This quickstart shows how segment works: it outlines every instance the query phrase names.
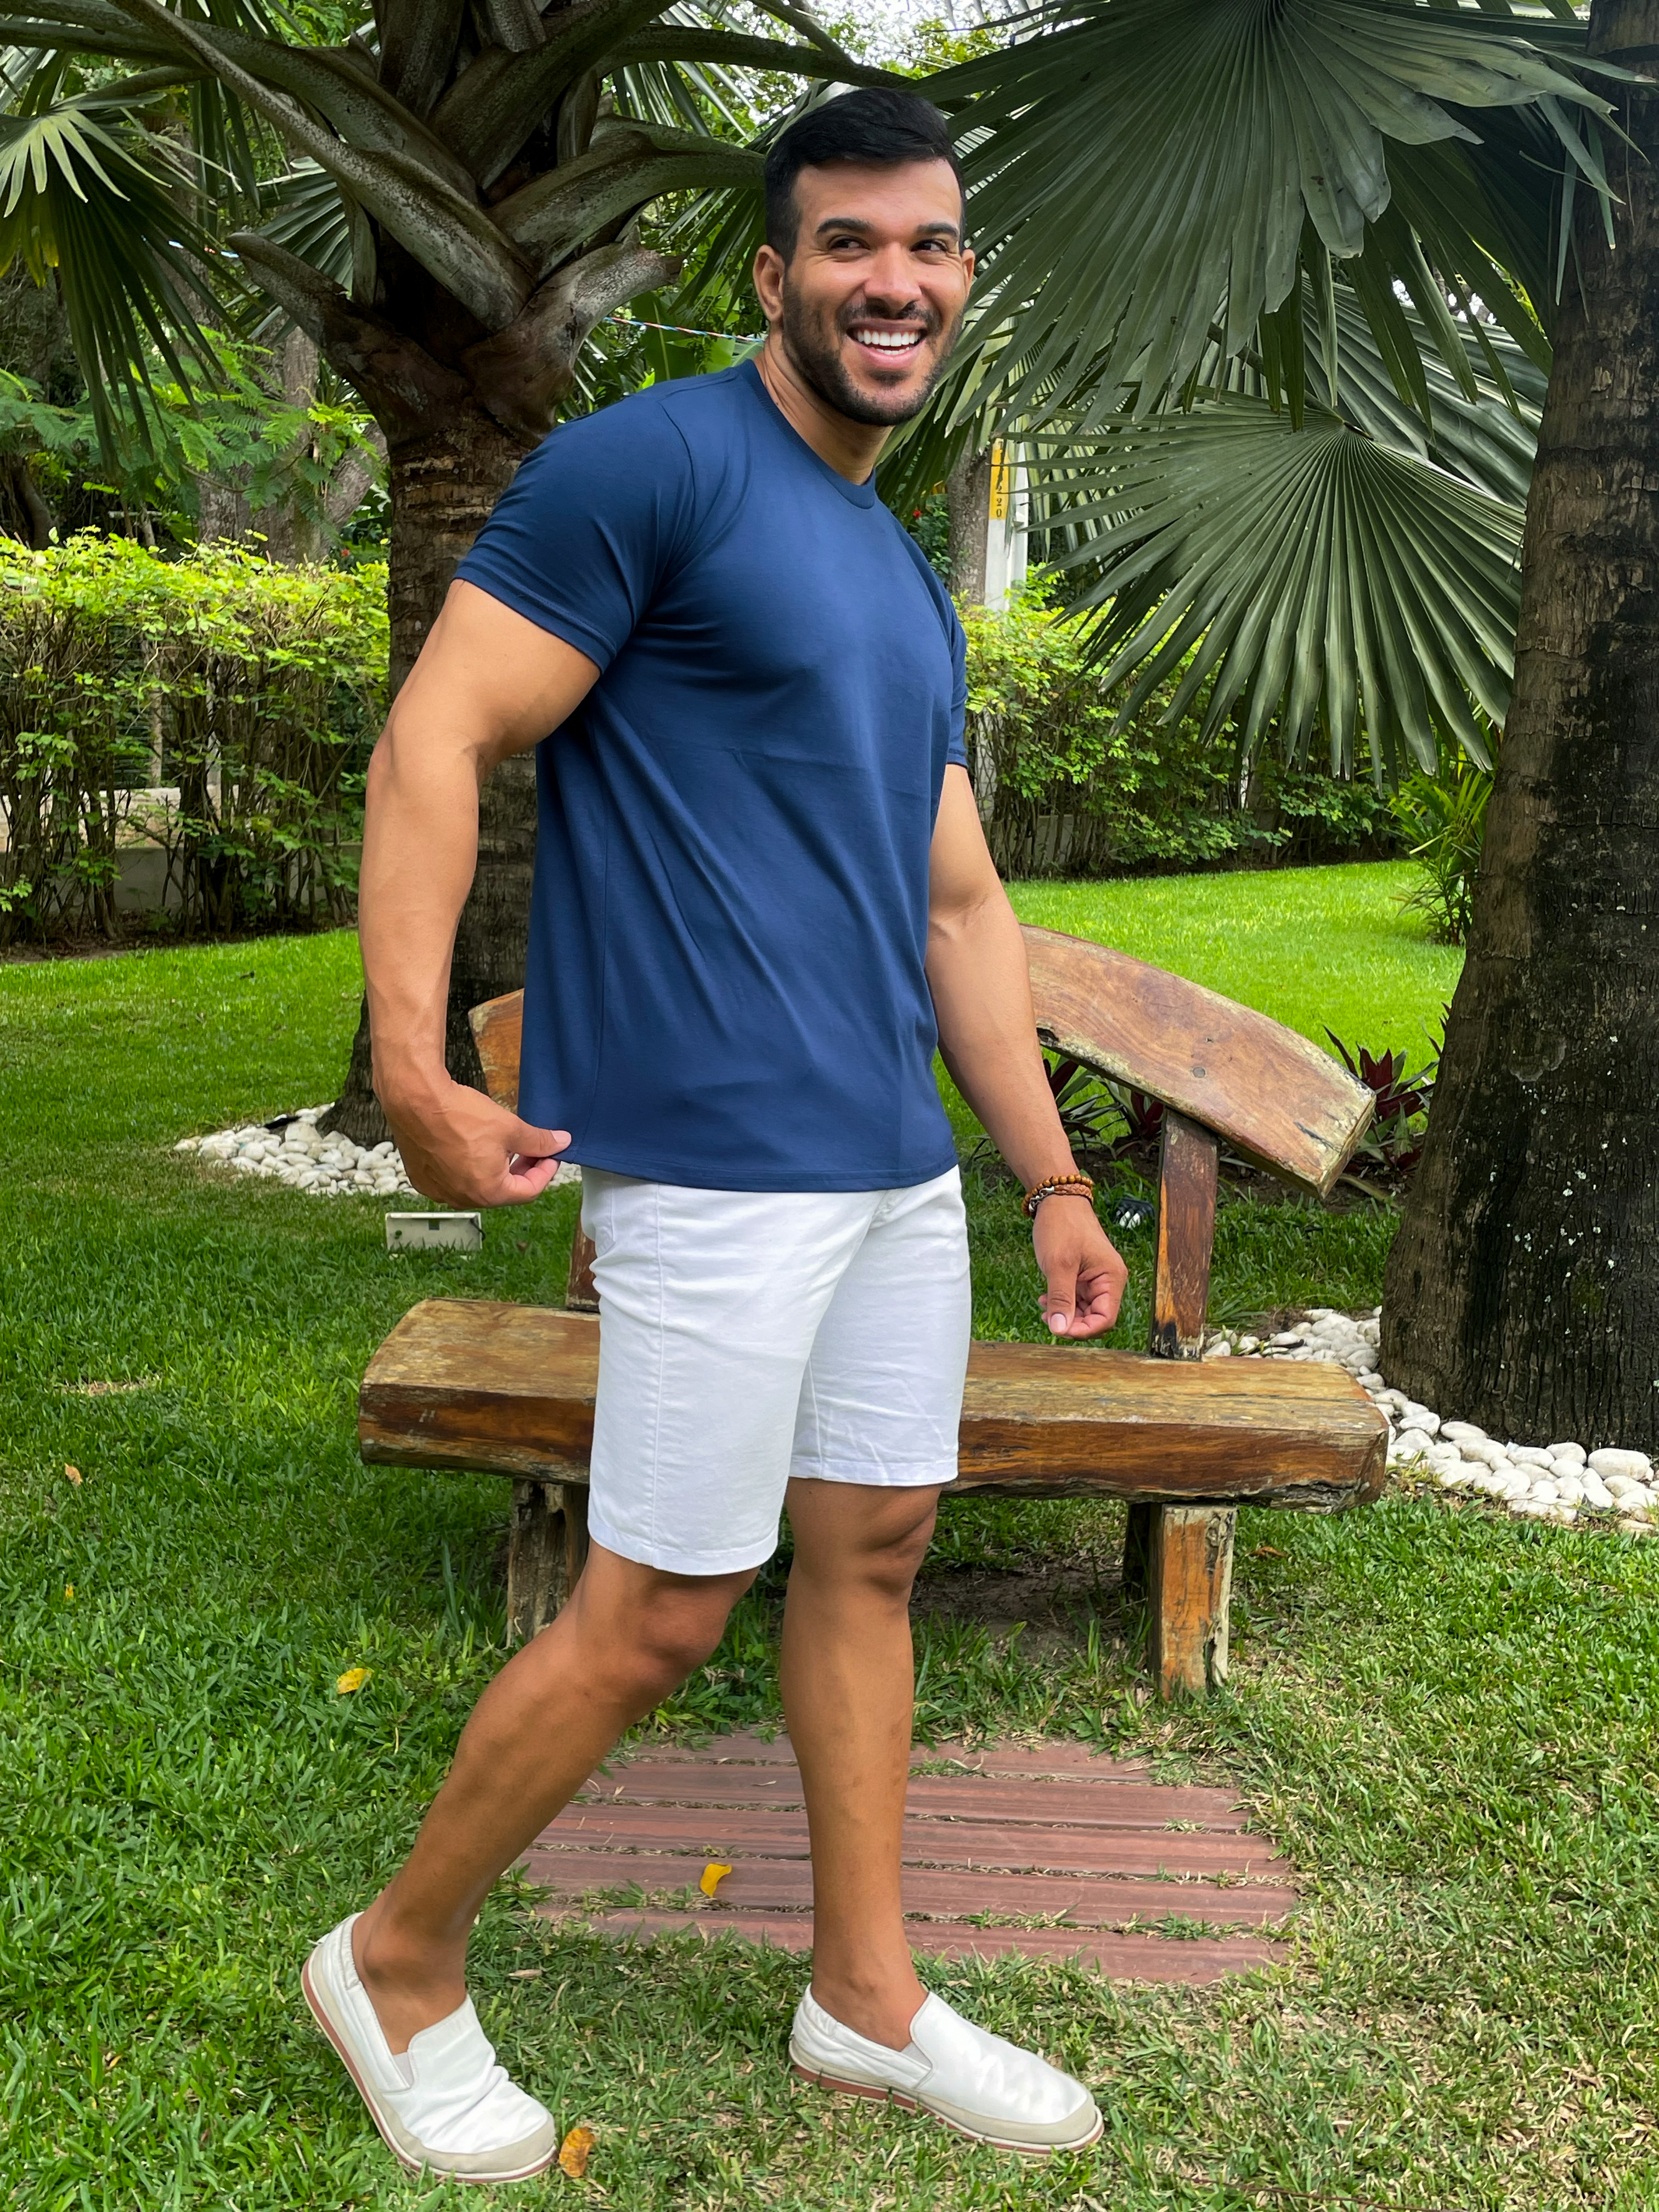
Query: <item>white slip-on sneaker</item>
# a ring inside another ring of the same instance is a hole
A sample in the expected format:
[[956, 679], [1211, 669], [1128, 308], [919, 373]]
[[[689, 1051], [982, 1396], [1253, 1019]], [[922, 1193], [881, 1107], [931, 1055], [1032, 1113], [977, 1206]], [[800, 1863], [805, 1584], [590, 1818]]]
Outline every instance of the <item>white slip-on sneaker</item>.
[[834, 2019], [807, 1989], [797, 2008], [789, 2046], [794, 2072], [817, 2086], [880, 2099], [929, 2112], [966, 2135], [1001, 2148], [1032, 2154], [1086, 2147], [1103, 2132], [1103, 2117], [1085, 2087], [1037, 2057], [968, 2022], [936, 1995], [929, 1995], [912, 2021], [909, 2044], [901, 2051], [867, 2039]]
[[392, 2054], [370, 1999], [356, 1972], [350, 1942], [355, 1914], [319, 1941], [302, 1969], [301, 1985], [310, 2009], [352, 2077], [385, 2141], [404, 2166], [481, 2183], [521, 2179], [546, 2170], [556, 2156], [561, 2141], [557, 2124], [541, 2105], [514, 2085], [498, 2063], [469, 1997], [455, 2012], [411, 2038], [406, 2054]]

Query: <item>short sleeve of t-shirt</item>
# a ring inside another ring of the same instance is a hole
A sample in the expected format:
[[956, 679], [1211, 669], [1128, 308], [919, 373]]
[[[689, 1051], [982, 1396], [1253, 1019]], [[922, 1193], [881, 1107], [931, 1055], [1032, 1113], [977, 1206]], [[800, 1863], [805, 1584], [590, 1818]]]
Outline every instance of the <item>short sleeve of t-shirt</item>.
[[623, 405], [572, 420], [556, 429], [522, 464], [484, 532], [459, 564], [456, 574], [575, 647], [605, 671], [641, 619], [687, 536], [694, 494], [692, 462], [684, 439], [665, 410]]

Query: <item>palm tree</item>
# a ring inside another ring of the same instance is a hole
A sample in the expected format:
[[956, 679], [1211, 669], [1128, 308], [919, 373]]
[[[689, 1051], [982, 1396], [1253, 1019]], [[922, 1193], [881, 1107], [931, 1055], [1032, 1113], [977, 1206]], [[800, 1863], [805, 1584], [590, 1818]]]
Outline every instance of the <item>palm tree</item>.
[[[631, 298], [675, 276], [678, 263], [639, 236], [641, 214], [664, 196], [759, 180], [744, 82], [765, 71], [802, 80], [879, 81], [788, 0], [765, 0], [764, 11], [800, 34], [780, 40], [730, 28], [723, 0], [574, 0], [544, 9], [529, 0], [382, 0], [371, 23], [331, 45], [304, 41], [272, 0], [4, 0], [0, 14], [13, 98], [0, 121], [0, 264], [21, 253], [41, 277], [55, 264], [79, 359], [94, 398], [138, 380], [148, 345], [181, 374], [211, 365], [210, 301], [230, 283], [254, 288], [304, 331], [374, 415], [386, 441], [392, 508], [391, 621], [393, 688], [411, 664], [460, 558], [524, 456], [554, 422], [595, 325]], [[520, 981], [535, 819], [531, 769], [515, 763], [485, 788], [478, 877], [457, 937], [448, 1055], [457, 1074], [479, 1080], [465, 1007]], [[368, 1030], [361, 1026], [337, 1124], [362, 1140], [384, 1133], [368, 1083]], [[290, 165], [275, 191], [260, 187], [276, 148]]]

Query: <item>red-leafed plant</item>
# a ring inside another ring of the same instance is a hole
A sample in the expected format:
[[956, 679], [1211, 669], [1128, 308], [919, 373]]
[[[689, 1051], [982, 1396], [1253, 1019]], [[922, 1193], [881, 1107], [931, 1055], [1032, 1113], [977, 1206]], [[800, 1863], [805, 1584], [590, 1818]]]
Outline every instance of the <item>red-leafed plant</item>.
[[1346, 1179], [1369, 1190], [1380, 1182], [1391, 1195], [1406, 1183], [1422, 1153], [1435, 1087], [1437, 1058], [1411, 1075], [1406, 1073], [1407, 1053], [1388, 1048], [1377, 1054], [1359, 1047], [1352, 1050], [1327, 1026], [1326, 1034], [1350, 1073], [1371, 1092], [1374, 1103], [1373, 1119], [1360, 1143], [1358, 1154], [1371, 1172], [1371, 1180], [1351, 1171]]

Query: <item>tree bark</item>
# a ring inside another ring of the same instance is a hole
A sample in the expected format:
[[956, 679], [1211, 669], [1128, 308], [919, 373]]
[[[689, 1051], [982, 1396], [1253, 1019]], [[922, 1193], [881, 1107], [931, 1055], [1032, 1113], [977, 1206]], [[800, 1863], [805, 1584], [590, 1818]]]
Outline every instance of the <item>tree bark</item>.
[[978, 453], [964, 452], [947, 477], [946, 495], [949, 525], [948, 546], [952, 593], [961, 603], [981, 605], [985, 599], [992, 465], [992, 455], [988, 447]]
[[[1451, 1010], [1429, 1136], [1387, 1272], [1382, 1349], [1389, 1379], [1429, 1405], [1520, 1441], [1659, 1446], [1659, 1199], [1654, 1099], [1659, 1082], [1659, 94], [1644, 88], [1627, 96], [1624, 123], [1633, 143], [1616, 159], [1616, 249], [1608, 252], [1591, 194], [1580, 191], [1575, 240], [1528, 508], [1515, 696], [1491, 803], [1466, 966]], [[1590, 49], [1646, 70], [1659, 43], [1659, 0], [1596, 0], [1590, 15]]]
[[[391, 637], [390, 689], [394, 696], [413, 665], [459, 562], [512, 477], [526, 448], [477, 406], [462, 404], [445, 425], [392, 443], [388, 454], [392, 518], [389, 604]], [[523, 981], [536, 819], [534, 757], [525, 756], [501, 764], [487, 780], [480, 794], [479, 857], [474, 883], [458, 927], [452, 966], [446, 1041], [447, 1064], [454, 1079], [483, 1089], [484, 1081], [466, 1015], [471, 1006], [518, 988]], [[371, 1033], [364, 1000], [343, 1091], [319, 1127], [372, 1146], [391, 1133], [372, 1089]]]

